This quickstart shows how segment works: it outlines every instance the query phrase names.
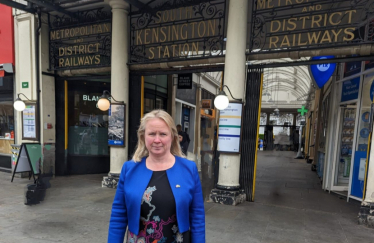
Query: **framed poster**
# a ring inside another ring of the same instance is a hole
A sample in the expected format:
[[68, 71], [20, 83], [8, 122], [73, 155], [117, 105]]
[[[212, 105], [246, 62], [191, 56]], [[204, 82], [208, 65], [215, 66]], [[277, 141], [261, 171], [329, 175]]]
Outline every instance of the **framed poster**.
[[38, 141], [39, 137], [38, 139], [39, 132], [36, 124], [39, 122], [38, 119], [38, 113], [37, 108], [35, 103], [28, 103], [30, 104], [26, 104], [26, 108], [22, 111], [22, 138], [23, 140], [27, 140]]
[[221, 152], [228, 153], [240, 153], [241, 132], [242, 120], [243, 103], [234, 103], [230, 102], [227, 108], [221, 111], [220, 112], [219, 122], [218, 137], [218, 145], [217, 150]]
[[125, 133], [126, 123], [125, 125], [126, 117], [126, 105], [122, 103], [113, 103], [110, 107], [108, 117], [108, 145], [111, 146], [116, 146], [125, 147]]

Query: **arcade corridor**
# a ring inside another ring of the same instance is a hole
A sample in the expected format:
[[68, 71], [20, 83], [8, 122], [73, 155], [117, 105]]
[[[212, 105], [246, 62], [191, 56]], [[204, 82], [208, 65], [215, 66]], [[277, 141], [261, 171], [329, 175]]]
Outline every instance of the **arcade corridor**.
[[282, 242], [290, 243], [329, 242], [333, 243], [340, 242], [373, 242], [374, 236], [374, 230], [357, 225], [357, 214], [360, 208], [360, 203], [352, 199], [348, 204], [345, 198], [341, 198], [335, 194], [330, 194], [321, 189], [321, 184], [315, 172], [310, 171], [310, 164], [305, 163], [305, 160], [294, 160], [296, 152], [274, 151], [259, 151], [258, 158], [255, 202], [251, 203], [247, 202], [234, 207], [229, 207], [217, 204], [206, 203], [207, 233], [207, 242], [221, 243], [230, 241], [255, 243], [260, 242]]

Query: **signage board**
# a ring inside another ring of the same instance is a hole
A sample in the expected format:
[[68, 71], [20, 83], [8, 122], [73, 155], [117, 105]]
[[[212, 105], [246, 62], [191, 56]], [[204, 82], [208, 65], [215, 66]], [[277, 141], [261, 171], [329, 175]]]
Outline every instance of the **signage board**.
[[15, 59], [14, 55], [15, 51], [14, 44], [15, 43], [14, 36], [14, 23], [12, 11], [12, 7], [7, 6], [2, 4], [0, 4], [0, 21], [1, 25], [0, 34], [1, 35], [0, 42], [0, 64], [15, 64]]
[[22, 111], [22, 139], [25, 140], [38, 140], [37, 137], [38, 137], [38, 133], [36, 125], [38, 121], [37, 120], [37, 113], [36, 104], [26, 104], [26, 108]]
[[177, 88], [180, 89], [192, 89], [192, 82], [193, 84], [192, 77], [192, 73], [187, 73], [189, 74], [178, 74], [178, 84]]
[[[309, 70], [311, 74], [312, 79], [317, 87], [320, 89], [328, 82], [334, 73], [336, 68], [336, 63], [328, 63], [324, 64], [320, 64], [310, 65]], [[315, 60], [332, 59], [336, 57], [334, 56], [320, 56], [318, 57], [312, 57], [311, 60]]]
[[357, 78], [343, 82], [342, 87], [341, 102], [343, 102], [358, 99], [359, 88], [360, 84], [360, 77], [357, 77]]
[[242, 117], [243, 103], [230, 103], [226, 109], [220, 111], [219, 125], [218, 134], [218, 145], [217, 150], [221, 152], [236, 153], [240, 152], [241, 129], [242, 121]]
[[222, 0], [200, 1], [196, 0], [182, 1], [170, 1], [162, 0], [156, 5], [152, 7], [152, 13], [146, 7], [139, 11], [131, 12], [130, 17], [130, 63], [144, 63], [177, 60], [181, 60], [189, 58], [208, 58], [214, 56], [222, 56], [225, 45], [224, 39], [225, 35], [225, 22], [226, 0]]
[[15, 173], [29, 172], [31, 178], [31, 174], [36, 175], [40, 173], [40, 167], [42, 156], [42, 149], [40, 144], [36, 143], [22, 143], [19, 151], [18, 154], [17, 160], [15, 160], [15, 164], [14, 166], [13, 173], [11, 181], [13, 181]]
[[22, 82], [22, 88], [29, 88], [29, 82]]
[[119, 146], [124, 147], [125, 145], [125, 133], [126, 123], [125, 125], [126, 119], [126, 105], [124, 104], [114, 104], [112, 103], [109, 110], [108, 119], [108, 145], [111, 146]]
[[50, 70], [57, 70], [94, 67], [110, 66], [111, 62], [111, 15], [100, 10], [89, 10], [76, 13], [81, 17], [79, 23], [69, 18], [65, 18], [56, 16], [50, 16], [49, 44], [50, 52]]
[[250, 51], [255, 53], [264, 51], [268, 52], [272, 52], [296, 50], [302, 50], [314, 48], [319, 49], [323, 48], [362, 44], [371, 42], [367, 37], [371, 31], [365, 29], [365, 25], [373, 15], [372, 7], [374, 3], [374, 0], [367, 0], [357, 1], [343, 0], [339, 1], [313, 0], [253, 0], [252, 4], [253, 8], [252, 13], [253, 19]]
[[212, 101], [211, 99], [202, 99], [201, 102], [201, 108], [211, 109], [211, 105]]

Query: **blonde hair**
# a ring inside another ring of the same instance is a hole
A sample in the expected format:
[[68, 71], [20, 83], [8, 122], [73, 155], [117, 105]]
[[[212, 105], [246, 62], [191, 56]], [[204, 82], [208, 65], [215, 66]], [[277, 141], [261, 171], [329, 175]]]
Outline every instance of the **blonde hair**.
[[171, 132], [172, 140], [170, 151], [173, 155], [181, 157], [186, 157], [182, 152], [180, 147], [178, 133], [176, 127], [172, 118], [168, 113], [162, 110], [153, 110], [145, 115], [141, 120], [139, 128], [137, 132], [137, 136], [138, 140], [135, 152], [132, 158], [134, 162], [139, 162], [144, 157], [148, 156], [149, 152], [145, 145], [145, 129], [147, 122], [152, 119], [157, 118], [162, 120], [166, 123], [169, 128]]

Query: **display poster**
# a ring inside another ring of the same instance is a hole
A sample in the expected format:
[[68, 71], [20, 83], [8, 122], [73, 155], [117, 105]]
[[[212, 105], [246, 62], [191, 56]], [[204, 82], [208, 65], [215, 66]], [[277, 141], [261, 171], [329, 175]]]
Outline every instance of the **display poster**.
[[112, 104], [110, 107], [108, 121], [109, 121], [108, 128], [108, 145], [111, 146], [125, 146], [125, 127], [126, 105], [124, 104]]
[[342, 87], [341, 102], [343, 102], [358, 99], [359, 88], [360, 84], [360, 77], [357, 77], [357, 78], [343, 82]]
[[243, 103], [230, 103], [227, 108], [221, 111], [220, 112], [218, 142], [218, 151], [222, 152], [235, 153], [239, 153], [240, 151], [241, 128], [242, 120], [242, 115]]
[[37, 136], [36, 125], [36, 105], [34, 104], [31, 104], [27, 105], [26, 106], [22, 113], [23, 135], [22, 133], [23, 139], [36, 140]]

